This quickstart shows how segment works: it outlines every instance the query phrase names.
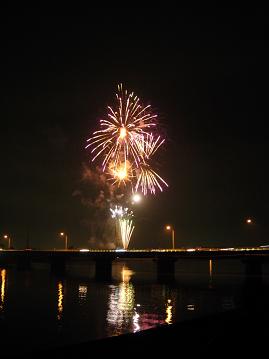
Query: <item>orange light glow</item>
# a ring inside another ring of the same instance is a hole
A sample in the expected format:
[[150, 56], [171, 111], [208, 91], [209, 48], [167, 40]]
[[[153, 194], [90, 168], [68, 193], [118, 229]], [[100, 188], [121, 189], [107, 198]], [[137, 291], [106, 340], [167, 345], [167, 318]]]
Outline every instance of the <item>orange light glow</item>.
[[252, 221], [249, 217], [246, 221], [246, 223], [251, 224], [252, 222]]
[[112, 175], [115, 181], [114, 180], [113, 184], [116, 183], [120, 184], [122, 182], [129, 181], [131, 177], [130, 166], [129, 162], [128, 161], [120, 163], [117, 167], [113, 167], [113, 165], [110, 169], [110, 172]]
[[123, 168], [119, 169], [116, 173], [116, 177], [117, 177], [121, 180], [122, 180], [127, 177], [127, 173], [126, 168]]
[[126, 137], [127, 133], [125, 126], [124, 128], [123, 126], [120, 130], [120, 136], [118, 136], [122, 139], [124, 139]]
[[127, 267], [123, 266], [121, 273], [122, 277], [122, 282], [127, 283], [130, 281], [131, 277], [134, 273], [134, 272]]
[[171, 226], [169, 225], [167, 225], [166, 228], [166, 230], [171, 230]]

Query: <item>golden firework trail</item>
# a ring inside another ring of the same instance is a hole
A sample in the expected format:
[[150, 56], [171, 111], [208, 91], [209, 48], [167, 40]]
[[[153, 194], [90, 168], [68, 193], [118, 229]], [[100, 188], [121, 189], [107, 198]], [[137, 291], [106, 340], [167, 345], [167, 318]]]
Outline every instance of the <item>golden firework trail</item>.
[[133, 222], [132, 219], [121, 218], [123, 219], [119, 219], [120, 230], [121, 234], [121, 238], [123, 246], [124, 249], [127, 250], [129, 244], [134, 228]]
[[118, 226], [123, 247], [123, 249], [127, 250], [134, 228], [134, 227], [132, 219], [133, 215], [133, 212], [128, 209], [130, 208], [125, 207], [120, 206], [122, 205], [116, 205], [112, 208], [110, 208], [111, 216], [116, 222], [115, 221], [116, 227], [118, 224]]
[[142, 193], [146, 196], [149, 191], [151, 194], [155, 194], [157, 187], [161, 192], [163, 191], [162, 187], [162, 183], [163, 184], [168, 187], [168, 184], [152, 169], [147, 165], [145, 165], [145, 168], [141, 167], [140, 170], [135, 187], [135, 191], [138, 192], [140, 188]]

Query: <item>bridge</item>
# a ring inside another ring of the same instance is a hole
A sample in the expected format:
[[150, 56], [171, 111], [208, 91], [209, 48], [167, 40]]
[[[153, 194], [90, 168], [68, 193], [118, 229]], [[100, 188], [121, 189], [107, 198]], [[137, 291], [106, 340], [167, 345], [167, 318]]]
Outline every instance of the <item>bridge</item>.
[[234, 259], [241, 260], [245, 265], [245, 270], [246, 276], [254, 276], [262, 278], [262, 263], [269, 261], [269, 247], [263, 247], [215, 248], [200, 248], [158, 249], [102, 250], [89, 249], [71, 250], [32, 250], [28, 249], [22, 250], [0, 250], [0, 266], [10, 265], [14, 265], [19, 269], [30, 269], [32, 263], [49, 263], [53, 273], [60, 274], [65, 274], [66, 264], [73, 259], [83, 262], [95, 261], [95, 278], [98, 280], [111, 280], [112, 274], [112, 262], [117, 259], [152, 259], [156, 264], [157, 276], [160, 281], [164, 281], [173, 279], [175, 275], [175, 261], [182, 259], [202, 259], [209, 260]]

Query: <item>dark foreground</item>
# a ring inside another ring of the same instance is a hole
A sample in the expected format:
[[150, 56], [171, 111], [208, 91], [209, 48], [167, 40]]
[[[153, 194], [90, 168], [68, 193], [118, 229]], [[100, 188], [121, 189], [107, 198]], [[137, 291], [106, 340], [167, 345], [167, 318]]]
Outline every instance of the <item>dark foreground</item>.
[[268, 320], [261, 316], [251, 315], [247, 315], [237, 312], [229, 312], [205, 318], [152, 329], [134, 334], [129, 334], [81, 344], [66, 347], [48, 351], [29, 353], [28, 358], [46, 358], [50, 357], [75, 358], [93, 357], [93, 355], [106, 355], [110, 357], [132, 355], [143, 357], [145, 354], [156, 357], [173, 354], [177, 356], [185, 355], [192, 358], [206, 355], [206, 357], [215, 357], [220, 354], [225, 356], [244, 355], [248, 354], [257, 355], [263, 353], [268, 339]]
[[[268, 338], [269, 311], [268, 307], [269, 299], [269, 288], [255, 283], [251, 285], [247, 285], [244, 294], [244, 305], [240, 308], [234, 311], [225, 312], [206, 317], [174, 324], [162, 326], [133, 334], [128, 334], [85, 343], [67, 346], [50, 350], [45, 349], [39, 352], [32, 352], [23, 357], [32, 358], [45, 358], [52, 357], [75, 358], [93, 357], [95, 355], [106, 355], [110, 357], [119, 356], [123, 357], [136, 355], [140, 357], [147, 355], [158, 357], [163, 357], [166, 355], [177, 357], [184, 355], [195, 358], [205, 356], [215, 358], [220, 354], [224, 357], [239, 355], [262, 355], [265, 349]], [[22, 354], [17, 357], [22, 359]]]

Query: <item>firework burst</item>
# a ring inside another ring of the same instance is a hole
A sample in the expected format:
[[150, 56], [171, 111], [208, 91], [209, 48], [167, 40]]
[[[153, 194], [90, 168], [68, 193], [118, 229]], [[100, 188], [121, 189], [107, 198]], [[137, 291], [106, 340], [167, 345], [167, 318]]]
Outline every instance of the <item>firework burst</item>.
[[122, 85], [119, 85], [116, 97], [116, 104], [115, 108], [108, 106], [107, 118], [100, 120], [100, 129], [94, 132], [92, 136], [88, 139], [86, 148], [91, 148], [91, 154], [92, 160], [101, 159], [102, 170], [107, 172], [113, 184], [124, 185], [130, 184], [133, 191], [140, 188], [145, 195], [149, 192], [154, 194], [158, 188], [161, 192], [163, 186], [168, 186], [166, 182], [154, 171], [149, 163], [152, 157], [164, 142], [160, 135], [154, 135], [157, 131], [157, 115], [152, 112], [150, 105], [144, 106], [140, 103], [140, 99], [131, 92], [123, 89]]

